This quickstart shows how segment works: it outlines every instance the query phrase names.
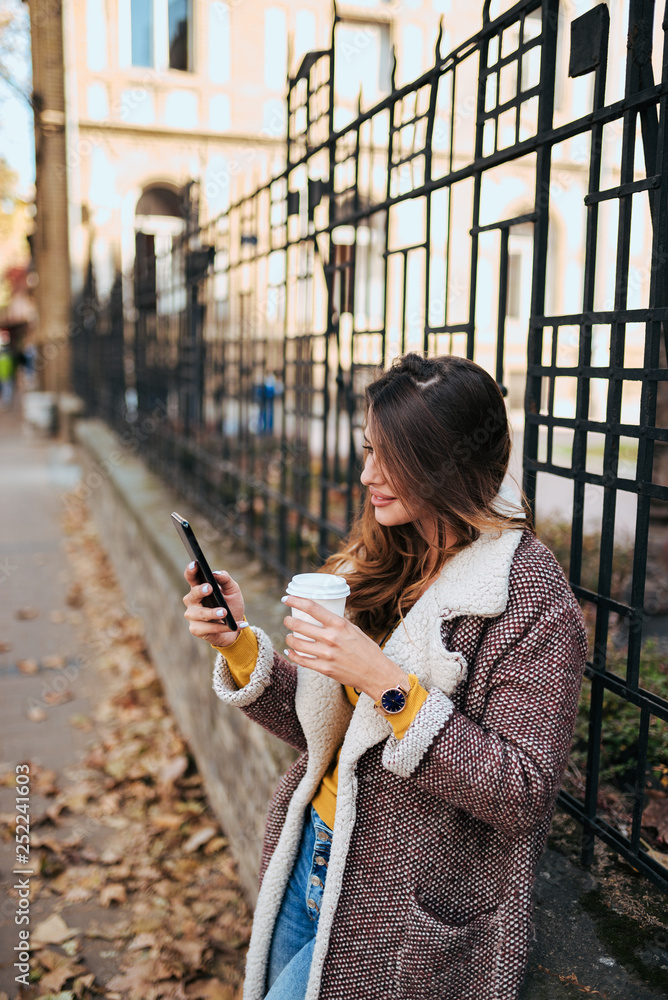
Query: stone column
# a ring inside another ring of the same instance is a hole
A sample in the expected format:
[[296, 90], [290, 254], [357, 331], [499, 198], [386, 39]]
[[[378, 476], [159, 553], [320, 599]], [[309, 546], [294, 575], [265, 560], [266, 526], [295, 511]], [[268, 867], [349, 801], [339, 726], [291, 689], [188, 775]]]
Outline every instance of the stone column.
[[68, 231], [67, 154], [63, 44], [63, 0], [29, 0], [31, 31], [36, 164], [36, 211], [33, 249], [39, 282], [36, 291], [38, 318], [36, 340], [40, 359], [39, 370], [40, 388], [58, 393], [68, 390], [70, 385], [70, 356], [69, 333], [71, 297]]

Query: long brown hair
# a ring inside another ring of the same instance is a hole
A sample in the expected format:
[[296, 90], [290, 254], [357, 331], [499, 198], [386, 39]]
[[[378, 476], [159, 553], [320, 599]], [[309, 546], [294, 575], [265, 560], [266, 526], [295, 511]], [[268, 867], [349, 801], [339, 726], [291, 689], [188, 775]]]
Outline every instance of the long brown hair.
[[[393, 491], [408, 510], [419, 510], [420, 521], [427, 519], [436, 526], [437, 557], [429, 575], [435, 575], [451, 555], [472, 543], [482, 533], [529, 526], [520, 506], [494, 504], [508, 467], [511, 443], [505, 404], [496, 382], [484, 369], [471, 361], [453, 356], [426, 358], [414, 352], [398, 359], [366, 389], [367, 413], [372, 419], [375, 457]], [[426, 580], [425, 568], [435, 545], [417, 521], [389, 527], [377, 522], [373, 506], [365, 502], [342, 549], [323, 564], [322, 572], [343, 573], [352, 590], [347, 603], [347, 615], [356, 624], [371, 635], [386, 631], [413, 606]]]

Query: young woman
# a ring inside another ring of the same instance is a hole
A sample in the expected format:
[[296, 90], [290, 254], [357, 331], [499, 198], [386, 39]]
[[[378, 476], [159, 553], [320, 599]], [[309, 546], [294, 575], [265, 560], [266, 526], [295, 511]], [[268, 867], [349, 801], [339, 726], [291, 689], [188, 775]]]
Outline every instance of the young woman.
[[[288, 634], [286, 658], [273, 650], [263, 630], [253, 627], [232, 633], [201, 600], [205, 588], [194, 585], [191, 567], [184, 573], [192, 588], [184, 600], [191, 631], [218, 649], [213, 682], [218, 694], [302, 753], [280, 784], [270, 807], [261, 868], [261, 884], [247, 964], [244, 1000], [515, 1000], [524, 974], [531, 935], [531, 889], [570, 746], [586, 652], [585, 630], [580, 610], [556, 560], [526, 527], [522, 512], [498, 495], [508, 466], [510, 443], [505, 405], [494, 380], [475, 363], [454, 357], [425, 358], [409, 353], [369, 386], [363, 483], [369, 494], [347, 542], [322, 568], [345, 576], [351, 590], [344, 619], [310, 601], [290, 596], [285, 603], [313, 615], [320, 627], [286, 616], [285, 625], [308, 638]], [[242, 620], [245, 606], [239, 587], [225, 572], [217, 575], [234, 615]]]

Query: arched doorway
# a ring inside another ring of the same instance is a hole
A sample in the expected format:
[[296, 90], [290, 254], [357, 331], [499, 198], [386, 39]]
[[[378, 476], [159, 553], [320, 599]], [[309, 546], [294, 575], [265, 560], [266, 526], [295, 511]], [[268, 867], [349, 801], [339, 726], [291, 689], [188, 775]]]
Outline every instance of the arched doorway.
[[156, 184], [145, 188], [138, 201], [135, 212], [135, 307], [140, 310], [155, 311], [157, 303], [156, 272], [156, 258], [170, 251], [174, 239], [183, 232], [185, 225], [184, 198], [178, 189]]

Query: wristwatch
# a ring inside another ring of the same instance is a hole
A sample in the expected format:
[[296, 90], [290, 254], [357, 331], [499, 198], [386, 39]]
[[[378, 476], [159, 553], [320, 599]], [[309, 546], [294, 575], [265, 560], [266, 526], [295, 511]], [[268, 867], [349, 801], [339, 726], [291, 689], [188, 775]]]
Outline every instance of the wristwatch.
[[380, 699], [373, 705], [382, 716], [397, 714], [405, 707], [407, 698], [410, 691], [410, 679], [397, 686], [386, 690], [382, 693]]

